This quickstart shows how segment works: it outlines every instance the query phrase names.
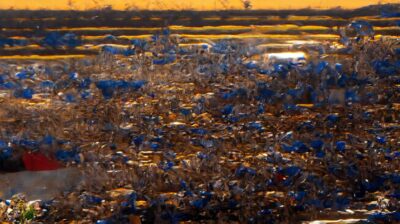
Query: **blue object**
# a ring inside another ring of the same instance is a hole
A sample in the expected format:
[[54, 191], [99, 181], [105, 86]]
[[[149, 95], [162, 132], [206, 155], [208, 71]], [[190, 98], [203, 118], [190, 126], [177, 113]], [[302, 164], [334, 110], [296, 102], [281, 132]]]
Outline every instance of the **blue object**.
[[112, 223], [106, 220], [98, 220], [97, 219], [96, 224], [110, 224]]
[[91, 94], [90, 90], [85, 90], [80, 93], [81, 98], [85, 100], [90, 98], [92, 94]]
[[172, 169], [175, 164], [173, 163], [175, 162], [169, 161], [165, 162], [162, 162], [161, 165], [161, 169], [165, 171], [166, 172]]
[[78, 73], [74, 72], [71, 72], [69, 75], [69, 79], [73, 80], [77, 80], [78, 78]]
[[34, 74], [34, 72], [32, 71], [24, 70], [15, 74], [16, 77], [21, 80], [31, 78]]
[[65, 162], [73, 161], [77, 163], [81, 162], [80, 161], [80, 158], [79, 151], [75, 148], [71, 150], [63, 150], [61, 149], [57, 151], [55, 155], [57, 160]]
[[317, 150], [315, 154], [317, 158], [324, 158], [326, 154], [325, 152], [321, 150]]
[[347, 90], [345, 92], [345, 100], [348, 102], [357, 102], [359, 101], [359, 97], [357, 93], [355, 92], [357, 91]]
[[78, 46], [82, 45], [82, 43], [80, 37], [73, 33], [66, 33], [61, 39], [61, 44], [69, 48], [76, 48]]
[[6, 46], [12, 47], [17, 46], [24, 46], [28, 45], [28, 41], [24, 39], [5, 38], [1, 38], [0, 36], [0, 48], [4, 48]]
[[76, 99], [74, 95], [70, 93], [67, 93], [64, 98], [64, 99], [66, 102], [71, 103], [76, 102]]
[[233, 105], [226, 105], [221, 111], [223, 115], [228, 115], [232, 113], [233, 111], [233, 107], [234, 109]]
[[8, 144], [4, 141], [0, 140], [0, 149], [4, 149], [4, 148], [8, 147]]
[[49, 32], [42, 41], [42, 45], [45, 46], [49, 46], [53, 48], [57, 48], [63, 45], [62, 40], [61, 41], [62, 35], [60, 33], [56, 32]]
[[202, 209], [207, 206], [207, 205], [209, 201], [209, 200], [202, 198], [203, 199], [198, 199], [191, 202], [190, 204], [197, 209]]
[[131, 43], [136, 47], [144, 49], [147, 45], [147, 41], [142, 39], [135, 39], [131, 40]]
[[280, 173], [286, 176], [292, 177], [295, 176], [301, 172], [301, 168], [300, 168], [296, 166], [290, 166], [285, 168], [284, 168], [280, 170]]
[[18, 144], [21, 146], [31, 150], [35, 150], [39, 147], [39, 143], [37, 141], [26, 139], [23, 139], [19, 140]]
[[303, 153], [308, 152], [310, 151], [308, 146], [302, 142], [300, 141], [295, 141], [291, 146], [285, 145], [287, 144], [282, 144], [282, 149], [286, 152], [290, 152]]
[[42, 144], [50, 145], [53, 144], [54, 140], [54, 137], [50, 135], [45, 135], [47, 136], [44, 136], [42, 140]]
[[129, 82], [124, 80], [100, 80], [96, 82], [96, 87], [100, 89], [102, 92], [104, 98], [107, 99], [111, 99], [116, 91], [124, 91], [128, 89], [135, 91], [136, 91], [144, 86], [147, 82], [148, 81], [143, 80], [133, 81]]
[[61, 33], [57, 32], [49, 32], [41, 41], [41, 45], [44, 46], [48, 46], [54, 48], [66, 47], [69, 48], [74, 48], [81, 45], [82, 43], [80, 37], [73, 33], [67, 33], [63, 35]]
[[384, 136], [377, 136], [376, 138], [376, 142], [380, 144], [385, 144], [386, 142], [386, 137]]
[[396, 74], [397, 72], [397, 70], [396, 65], [387, 60], [377, 60], [372, 62], [372, 65], [376, 72], [376, 73], [382, 77], [388, 76], [392, 76]]
[[337, 123], [339, 120], [339, 116], [336, 114], [331, 114], [327, 116], [326, 120], [332, 124]]
[[105, 52], [115, 55], [120, 55], [129, 56], [134, 55], [136, 54], [135, 50], [128, 47], [129, 48], [121, 48], [107, 45], [102, 47], [102, 51]]
[[202, 159], [200, 160], [207, 159], [210, 157], [208, 155], [203, 153], [204, 152], [198, 152], [197, 154], [197, 158]]
[[140, 135], [136, 137], [135, 137], [132, 142], [137, 146], [139, 146], [143, 143], [145, 136], [144, 135]]
[[387, 222], [385, 223], [389, 222], [389, 217], [387, 216], [388, 215], [383, 213], [377, 212], [374, 213], [368, 216], [368, 220], [372, 222]]
[[295, 141], [293, 144], [293, 146], [295, 150], [295, 152], [300, 153], [310, 152], [309, 151], [309, 147], [307, 145], [300, 141]]
[[343, 72], [343, 65], [339, 63], [336, 63], [335, 66], [335, 70], [340, 73]]
[[154, 150], [155, 151], [159, 149], [160, 148], [160, 144], [157, 142], [151, 142], [150, 144], [150, 148]]
[[40, 86], [43, 88], [54, 88], [55, 85], [54, 82], [53, 82], [49, 80], [44, 80], [46, 81], [41, 82]]
[[259, 131], [262, 131], [264, 128], [263, 124], [260, 122], [254, 121], [256, 122], [250, 122], [248, 123], [248, 127], [251, 129], [255, 129]]
[[85, 202], [89, 204], [99, 204], [104, 200], [101, 198], [96, 196], [90, 195], [85, 195]]
[[342, 141], [338, 141], [337, 143], [336, 141], [336, 150], [337, 150], [342, 153], [344, 153], [346, 148], [346, 142]]
[[194, 128], [192, 129], [191, 130], [191, 131], [193, 134], [204, 135], [208, 133], [209, 132], [205, 129], [201, 128]]
[[312, 148], [316, 150], [321, 150], [324, 145], [324, 142], [321, 140], [313, 140], [310, 145], [311, 145]]
[[394, 12], [382, 11], [381, 13], [381, 17], [386, 18], [394, 18], [399, 17], [400, 19], [400, 12]]
[[253, 61], [249, 62], [245, 65], [247, 69], [251, 70], [256, 69], [260, 68], [259, 67], [258, 64]]
[[0, 160], [4, 160], [9, 158], [12, 157], [13, 151], [13, 149], [9, 147], [3, 147], [5, 148], [1, 148], [0, 151]]
[[362, 20], [360, 21], [355, 21], [350, 24], [350, 27], [354, 29], [357, 33], [358, 34], [362, 36], [370, 36], [374, 34], [374, 30], [372, 25], [368, 22], [366, 21], [362, 21]]
[[153, 60], [153, 64], [158, 65], [163, 65], [170, 64], [176, 61], [176, 55], [168, 55], [162, 58], [156, 59]]
[[306, 196], [308, 194], [304, 191], [299, 191], [295, 192], [289, 192], [289, 195], [295, 199], [295, 200], [299, 202], [303, 200]]
[[316, 68], [316, 73], [320, 75], [329, 65], [329, 63], [325, 61], [321, 61], [321, 63], [320, 61]]
[[147, 81], [145, 80], [140, 80], [136, 81], [130, 82], [130, 84], [129, 84], [132, 89], [133, 87], [133, 90], [138, 90], [143, 87], [143, 86], [147, 84]]
[[256, 171], [254, 169], [247, 167], [241, 165], [240, 167], [236, 169], [235, 174], [235, 175], [240, 177], [246, 175], [244, 174], [248, 174], [252, 176], [256, 175]]
[[18, 98], [28, 99], [32, 99], [34, 94], [35, 93], [33, 89], [29, 88], [23, 88], [25, 89], [20, 89], [15, 91], [14, 94], [15, 97]]
[[85, 78], [81, 80], [80, 79], [79, 88], [83, 89], [87, 89], [91, 86], [90, 85], [92, 82], [90, 78]]

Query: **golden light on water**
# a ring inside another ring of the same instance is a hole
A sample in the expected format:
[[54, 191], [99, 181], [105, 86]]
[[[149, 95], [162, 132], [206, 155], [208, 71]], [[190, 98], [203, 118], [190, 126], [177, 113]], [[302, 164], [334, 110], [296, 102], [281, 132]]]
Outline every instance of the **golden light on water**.
[[[82, 10], [96, 8], [101, 8], [109, 5], [116, 9], [147, 9], [151, 10], [170, 9], [187, 9], [202, 10], [241, 9], [243, 8], [243, 4], [242, 0], [158, 0], [147, 0], [143, 1], [121, 0], [39, 0], [32, 1], [30, 0], [18, 0], [14, 1], [0, 0], [0, 8], [5, 9], [13, 8], [16, 9], [71, 9]], [[385, 3], [398, 3], [398, 0], [297, 0], [281, 1], [259, 0], [252, 0], [253, 9], [293, 9], [310, 7], [311, 8], [331, 8], [335, 7], [350, 8], [356, 8], [372, 4]]]
[[272, 53], [268, 54], [268, 58], [271, 59], [284, 59], [297, 60], [302, 59], [306, 57], [306, 54], [303, 52], [282, 52], [280, 53]]

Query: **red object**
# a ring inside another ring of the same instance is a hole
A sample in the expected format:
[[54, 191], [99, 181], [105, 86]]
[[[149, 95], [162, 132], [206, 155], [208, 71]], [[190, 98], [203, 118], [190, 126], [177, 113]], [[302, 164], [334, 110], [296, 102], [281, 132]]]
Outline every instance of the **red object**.
[[279, 182], [281, 182], [285, 180], [287, 178], [283, 175], [278, 173], [277, 175], [276, 173], [275, 179]]
[[24, 153], [22, 157], [23, 162], [26, 169], [26, 170], [31, 171], [38, 171], [55, 170], [60, 168], [60, 164], [55, 160], [49, 158], [43, 154], [39, 152], [34, 152], [36, 153]]

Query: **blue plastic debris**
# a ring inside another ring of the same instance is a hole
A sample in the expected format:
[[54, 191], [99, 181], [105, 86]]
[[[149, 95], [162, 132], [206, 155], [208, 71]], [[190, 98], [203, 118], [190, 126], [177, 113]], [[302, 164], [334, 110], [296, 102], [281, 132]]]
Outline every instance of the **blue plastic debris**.
[[228, 115], [232, 113], [234, 109], [233, 105], [226, 105], [226, 107], [225, 105], [221, 111], [223, 115]]
[[308, 146], [302, 142], [297, 140], [290, 146], [289, 146], [285, 144], [282, 145], [282, 149], [286, 152], [292, 152], [301, 153], [305, 153], [310, 151]]
[[397, 70], [396, 66], [389, 61], [387, 60], [378, 60], [372, 62], [372, 66], [373, 66], [377, 74], [381, 76], [392, 76], [396, 74]]
[[250, 122], [248, 123], [248, 127], [251, 129], [256, 129], [254, 130], [262, 131], [264, 128], [263, 124], [261, 122], [255, 121], [254, 122]]
[[297, 175], [301, 172], [301, 168], [300, 168], [296, 166], [289, 166], [280, 170], [280, 173], [286, 176], [292, 177]]
[[82, 160], [81, 159], [79, 154], [79, 150], [75, 149], [69, 150], [63, 150], [61, 149], [57, 151], [56, 152], [55, 157], [56, 155], [57, 160], [65, 162], [70, 162], [72, 161], [78, 163]]
[[346, 142], [342, 141], [338, 141], [337, 143], [336, 141], [336, 150], [342, 153], [344, 153], [346, 148]]
[[386, 142], [386, 137], [384, 136], [377, 136], [376, 138], [376, 142], [378, 142], [380, 144], [385, 144]]
[[129, 89], [135, 91], [136, 91], [144, 86], [147, 82], [147, 81], [142, 80], [129, 82], [124, 80], [100, 80], [95, 83], [97, 88], [99, 88], [102, 92], [102, 94], [105, 99], [111, 99], [117, 91], [120, 91], [125, 89]]
[[316, 150], [322, 150], [323, 145], [324, 147], [324, 142], [321, 140], [313, 140], [310, 145], [311, 145], [312, 148]]
[[192, 200], [191, 205], [194, 207], [198, 209], [203, 209], [206, 205], [207, 207], [208, 201], [209, 200], [203, 199], [198, 199], [193, 201]]
[[92, 195], [85, 195], [84, 199], [86, 203], [91, 204], [100, 204], [103, 200], [102, 198]]
[[192, 131], [191, 132], [194, 134], [203, 135], [205, 135], [209, 132], [205, 129], [201, 128], [194, 128], [190, 130]]
[[15, 91], [14, 94], [15, 97], [18, 98], [28, 99], [32, 99], [34, 94], [35, 93], [33, 89], [29, 88], [23, 88], [25, 89], [20, 89]]
[[253, 61], [249, 62], [245, 65], [247, 69], [251, 70], [256, 69], [260, 68], [259, 67], [257, 63]]
[[325, 61], [322, 61], [317, 65], [316, 70], [316, 74], [321, 74], [329, 65], [329, 63]]
[[0, 160], [5, 160], [11, 158], [13, 153], [13, 149], [9, 147], [4, 147], [0, 148]]
[[150, 144], [150, 148], [156, 151], [157, 150], [160, 148], [160, 144], [157, 142], [151, 142]]
[[145, 49], [147, 45], [147, 41], [142, 39], [135, 39], [131, 40], [131, 42], [135, 47]]
[[128, 47], [129, 48], [124, 48], [116, 47], [107, 45], [102, 47], [102, 51], [105, 52], [115, 55], [121, 55], [128, 56], [135, 55], [135, 50]]
[[153, 62], [153, 64], [158, 65], [163, 65], [170, 64], [176, 61], [176, 55], [174, 54], [169, 54], [163, 57], [158, 59], [154, 59]]
[[48, 145], [52, 145], [55, 140], [53, 136], [49, 135], [45, 135], [47, 136], [44, 136], [41, 142], [43, 144]]
[[175, 162], [169, 161], [165, 161], [160, 164], [162, 170], [164, 170], [166, 172], [172, 169], [175, 164], [173, 163]]
[[35, 74], [34, 71], [30, 70], [24, 70], [22, 71], [21, 71], [15, 74], [16, 77], [21, 80], [25, 79], [32, 78], [33, 75]]
[[82, 43], [80, 37], [75, 34], [71, 33], [67, 33], [63, 35], [61, 33], [57, 32], [50, 32], [42, 39], [41, 44], [43, 46], [48, 46], [54, 48], [66, 47], [70, 48], [74, 48], [81, 45]]
[[351, 29], [352, 28], [356, 30], [354, 31], [358, 32], [356, 33], [362, 36], [370, 36], [374, 34], [374, 30], [372, 25], [369, 22], [365, 21], [355, 21], [350, 24]]
[[106, 220], [98, 220], [97, 219], [96, 224], [109, 224], [112, 223]]
[[348, 102], [358, 102], [360, 99], [358, 95], [355, 91], [350, 90], [346, 90], [345, 95], [345, 100]]
[[71, 72], [69, 75], [69, 79], [73, 80], [77, 80], [79, 76], [77, 72]]
[[55, 86], [54, 82], [53, 82], [49, 80], [44, 80], [46, 81], [42, 81], [40, 85], [42, 88], [48, 88], [50, 89], [55, 87]]
[[336, 114], [331, 114], [327, 116], [326, 119], [327, 121], [333, 124], [338, 122], [339, 120], [339, 116]]
[[29, 41], [26, 39], [22, 39], [8, 38], [0, 37], [0, 48], [5, 48], [6, 46], [10, 47], [19, 46], [25, 46], [29, 44]]
[[67, 93], [64, 98], [64, 99], [66, 102], [71, 103], [76, 102], [76, 99], [74, 95], [70, 93]]
[[382, 11], [381, 13], [381, 17], [386, 18], [394, 18], [399, 17], [400, 19], [400, 12], [395, 12], [391, 11], [393, 12], [387, 11]]
[[235, 174], [237, 176], [242, 176], [246, 174], [251, 175], [251, 176], [256, 175], [256, 171], [254, 169], [247, 167], [241, 165], [240, 167], [236, 169]]
[[80, 94], [81, 98], [85, 100], [90, 98], [92, 94], [91, 93], [89, 90], [82, 90]]
[[76, 48], [76, 47], [81, 45], [82, 43], [80, 37], [73, 33], [68, 33], [64, 35], [61, 40], [63, 44], [69, 48]]

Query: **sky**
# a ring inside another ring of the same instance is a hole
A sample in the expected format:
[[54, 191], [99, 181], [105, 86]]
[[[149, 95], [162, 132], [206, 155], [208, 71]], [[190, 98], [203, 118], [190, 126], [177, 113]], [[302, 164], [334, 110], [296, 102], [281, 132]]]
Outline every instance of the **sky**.
[[[151, 10], [170, 9], [186, 9], [203, 10], [238, 9], [243, 8], [242, 0], [0, 0], [0, 9], [7, 9], [11, 8], [18, 9], [69, 9], [82, 10], [102, 7], [109, 5], [116, 9], [124, 9], [128, 8], [133, 9], [147, 9]], [[312, 8], [324, 8], [322, 9], [337, 7], [339, 6], [343, 8], [355, 8], [365, 6], [370, 4], [387, 3], [398, 3], [400, 0], [251, 0], [254, 9], [291, 9], [311, 7]]]

